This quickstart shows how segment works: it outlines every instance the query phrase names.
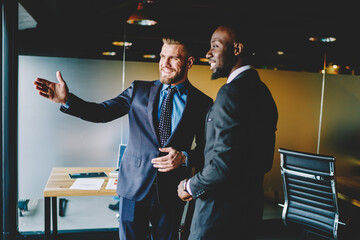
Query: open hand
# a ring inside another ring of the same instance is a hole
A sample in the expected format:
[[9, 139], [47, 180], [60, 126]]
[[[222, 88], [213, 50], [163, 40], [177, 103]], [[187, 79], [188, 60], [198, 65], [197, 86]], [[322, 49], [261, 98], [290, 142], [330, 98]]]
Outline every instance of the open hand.
[[36, 78], [34, 84], [40, 95], [56, 103], [66, 104], [64, 103], [66, 103], [68, 99], [68, 95], [69, 91], [68, 88], [59, 71], [57, 71], [56, 76], [59, 83], [55, 83], [41, 78]]
[[159, 151], [168, 153], [167, 155], [152, 159], [153, 166], [159, 170], [157, 171], [163, 172], [167, 172], [172, 170], [180, 166], [184, 163], [185, 163], [186, 157], [182, 152], [176, 150], [171, 147], [167, 147], [169, 148], [160, 148]]

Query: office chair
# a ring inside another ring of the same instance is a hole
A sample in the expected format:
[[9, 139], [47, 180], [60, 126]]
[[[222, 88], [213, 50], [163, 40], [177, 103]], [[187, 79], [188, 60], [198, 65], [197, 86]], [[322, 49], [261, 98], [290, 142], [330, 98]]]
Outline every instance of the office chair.
[[308, 153], [301, 152], [279, 148], [281, 173], [284, 193], [284, 201], [282, 215], [282, 219], [285, 225], [291, 224], [295, 224], [305, 230], [305, 236], [310, 233], [320, 236], [326, 239], [338, 240], [338, 231], [339, 225], [346, 225], [339, 221], [339, 211], [337, 198], [337, 194], [335, 186], [335, 157]]

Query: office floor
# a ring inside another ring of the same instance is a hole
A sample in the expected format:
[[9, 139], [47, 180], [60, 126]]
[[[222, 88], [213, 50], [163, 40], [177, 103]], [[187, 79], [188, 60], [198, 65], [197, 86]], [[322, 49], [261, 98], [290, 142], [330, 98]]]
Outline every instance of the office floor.
[[[58, 226], [59, 230], [91, 229], [108, 228], [118, 228], [118, 223], [116, 217], [116, 212], [109, 209], [108, 205], [115, 202], [112, 196], [84, 196], [80, 197], [64, 197], [68, 200], [66, 206], [64, 217], [58, 217]], [[23, 212], [23, 217], [19, 217], [19, 232], [29, 232], [44, 231], [44, 199], [37, 199], [35, 200], [30, 200], [28, 204], [28, 211]]]
[[[66, 197], [67, 201], [66, 209], [64, 217], [58, 217], [58, 224], [59, 230], [97, 229], [108, 228], [118, 228], [118, 223], [116, 217], [116, 212], [109, 209], [107, 205], [115, 203], [113, 197], [109, 196], [97, 196], [95, 197]], [[298, 240], [302, 239], [301, 232], [286, 228], [281, 221], [281, 208], [277, 206], [270, 201], [265, 201], [264, 216], [264, 226], [258, 236], [257, 240]], [[42, 198], [37, 200], [30, 200], [28, 206], [29, 210], [24, 212], [22, 217], [19, 217], [19, 231], [24, 233], [33, 232], [41, 232], [44, 228], [44, 203]]]
[[[84, 230], [76, 237], [72, 234], [64, 233], [58, 238], [64, 240], [99, 240], [118, 240], [117, 232], [118, 224], [116, 217], [116, 212], [108, 208], [109, 204], [115, 203], [114, 197], [109, 196], [96, 196], [92, 197], [66, 197], [67, 201], [66, 209], [64, 217], [58, 217], [58, 223], [59, 231], [64, 230], [69, 230], [66, 232], [71, 232], [71, 230]], [[304, 240], [302, 231], [294, 228], [285, 227], [281, 220], [281, 214], [282, 208], [276, 205], [270, 194], [265, 200], [264, 211], [264, 225], [258, 233], [257, 240]], [[35, 200], [31, 200], [28, 204], [29, 210], [24, 212], [22, 217], [19, 217], [19, 231], [23, 234], [27, 234], [36, 233], [41, 236], [44, 229], [44, 202], [42, 198]], [[346, 211], [353, 214], [352, 219], [356, 216], [357, 221], [353, 223], [356, 229], [356, 237], [351, 239], [360, 240], [360, 231], [357, 226], [360, 226], [360, 208], [351, 206]], [[320, 240], [315, 236], [308, 236], [306, 240]], [[240, 236], [233, 239], [242, 239]], [[341, 208], [345, 210], [345, 205]], [[36, 237], [32, 239], [40, 239]], [[110, 228], [110, 231], [105, 230]]]

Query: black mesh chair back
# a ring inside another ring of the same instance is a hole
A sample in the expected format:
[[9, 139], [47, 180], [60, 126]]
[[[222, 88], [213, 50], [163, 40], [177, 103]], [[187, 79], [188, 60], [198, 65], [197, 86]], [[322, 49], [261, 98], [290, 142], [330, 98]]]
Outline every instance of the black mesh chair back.
[[328, 239], [338, 239], [339, 214], [335, 184], [335, 157], [307, 153], [284, 149], [279, 148], [281, 172], [284, 194], [284, 202], [282, 215], [282, 219], [285, 225], [291, 223], [300, 224], [305, 230]]

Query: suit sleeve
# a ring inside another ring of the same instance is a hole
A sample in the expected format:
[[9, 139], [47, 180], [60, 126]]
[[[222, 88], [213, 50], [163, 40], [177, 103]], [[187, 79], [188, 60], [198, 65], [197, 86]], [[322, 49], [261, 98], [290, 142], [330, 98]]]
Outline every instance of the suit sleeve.
[[197, 126], [195, 134], [195, 148], [189, 152], [188, 153], [188, 167], [195, 170], [195, 172], [197, 172], [204, 167], [204, 158], [205, 136], [205, 123], [206, 115], [213, 102], [211, 98], [206, 98], [198, 111], [201, 117], [200, 116], [199, 122], [199, 126]]
[[126, 115], [129, 111], [131, 105], [131, 101], [134, 89], [134, 83], [132, 83], [130, 87], [123, 91], [121, 94], [114, 98], [100, 103], [90, 102], [84, 100], [71, 93], [69, 94], [68, 108], [61, 106], [60, 110], [65, 113], [82, 119], [87, 121], [99, 123], [103, 123], [108, 122]]
[[235, 181], [240, 183], [246, 180], [246, 175], [249, 170], [249, 161], [246, 161], [249, 147], [249, 139], [247, 139], [250, 133], [249, 124], [249, 120], [250, 108], [246, 102], [246, 97], [241, 93], [234, 91], [225, 84], [220, 90], [211, 111], [209, 117], [213, 118], [213, 133], [210, 140], [208, 135], [206, 140], [214, 143], [211, 147], [207, 146], [206, 158], [210, 158], [204, 168], [191, 179], [190, 188], [195, 198], [205, 193], [211, 194], [212, 191], [217, 191], [230, 183]]

